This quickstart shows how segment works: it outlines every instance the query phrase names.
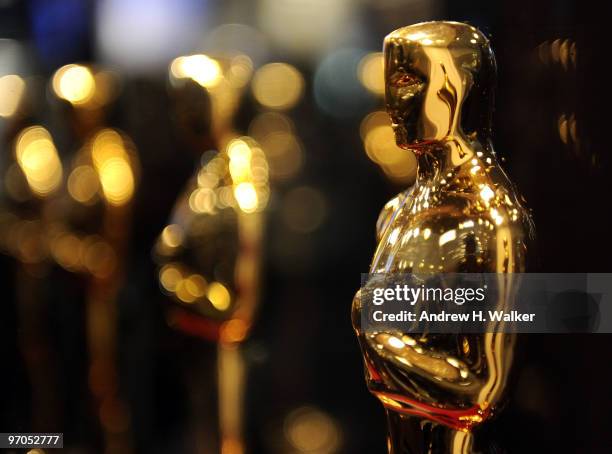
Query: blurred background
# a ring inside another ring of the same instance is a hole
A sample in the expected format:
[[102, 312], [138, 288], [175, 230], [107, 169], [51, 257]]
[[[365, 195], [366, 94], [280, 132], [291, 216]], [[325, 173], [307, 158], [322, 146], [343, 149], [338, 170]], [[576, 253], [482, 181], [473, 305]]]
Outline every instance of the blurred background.
[[[606, 214], [612, 181], [607, 120], [610, 102], [605, 7], [592, 1], [301, 0], [0, 0], [0, 266], [2, 289], [0, 304], [0, 428], [2, 432], [63, 432], [65, 453], [382, 453], [386, 451], [384, 411], [364, 386], [361, 356], [350, 325], [350, 304], [375, 248], [375, 219], [386, 201], [413, 183], [416, 163], [410, 153], [397, 150], [384, 108], [381, 48], [384, 35], [401, 26], [430, 19], [468, 21], [490, 36], [499, 67], [494, 136], [496, 149], [533, 212], [538, 233], [540, 268], [547, 272], [610, 272], [610, 217]], [[495, 452], [543, 452], [596, 453], [609, 451], [612, 368], [609, 336], [600, 335], [524, 336], [512, 399], [493, 427]]]

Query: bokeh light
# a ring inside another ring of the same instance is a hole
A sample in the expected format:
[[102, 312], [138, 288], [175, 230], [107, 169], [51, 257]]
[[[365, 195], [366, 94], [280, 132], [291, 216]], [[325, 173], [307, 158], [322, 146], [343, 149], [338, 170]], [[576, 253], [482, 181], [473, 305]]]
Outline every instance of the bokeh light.
[[253, 93], [256, 100], [263, 106], [273, 109], [288, 109], [296, 105], [302, 95], [304, 87], [304, 81], [300, 72], [294, 67], [285, 63], [270, 63], [257, 70], [254, 76], [252, 84]]
[[100, 186], [97, 173], [95, 172], [94, 168], [88, 165], [81, 165], [73, 169], [68, 178], [67, 187], [72, 198], [81, 203], [86, 204], [90, 203], [94, 201]]
[[229, 167], [230, 173], [234, 182], [242, 182], [250, 177], [250, 165], [252, 154], [251, 147], [243, 140], [238, 139], [231, 142], [228, 146], [228, 155], [230, 159]]
[[56, 148], [48, 131], [40, 126], [32, 126], [23, 130], [19, 135], [16, 141], [15, 152], [16, 158], [19, 165], [25, 176], [29, 186], [33, 193], [39, 196], [44, 197], [55, 191], [59, 186], [62, 180], [62, 166]]
[[221, 328], [220, 333], [220, 337], [223, 342], [228, 343], [232, 343], [239, 342], [245, 339], [248, 332], [249, 324], [245, 321], [241, 319], [237, 318], [225, 322]]
[[237, 201], [239, 205], [240, 209], [247, 213], [253, 213], [257, 208], [258, 204], [258, 200], [257, 193], [252, 183], [244, 182], [237, 185], [234, 190], [234, 194]]
[[292, 120], [285, 114], [277, 112], [264, 112], [257, 115], [251, 122], [249, 126], [249, 135], [257, 141], [261, 142], [267, 135], [278, 132], [283, 132], [290, 133], [294, 131], [294, 125]]
[[197, 300], [197, 296], [193, 291], [192, 293], [192, 288], [189, 284], [188, 279], [181, 279], [177, 284], [175, 290], [174, 290], [177, 298], [184, 303], [192, 303]]
[[214, 213], [217, 203], [218, 198], [216, 193], [212, 189], [206, 188], [196, 188], [191, 194], [189, 198], [189, 205], [192, 211], [196, 213]]
[[303, 161], [303, 147], [296, 135], [289, 132], [275, 132], [266, 136], [261, 142], [263, 148], [268, 159], [271, 177], [280, 180], [285, 180], [294, 176], [301, 168]]
[[374, 52], [376, 53], [371, 53], [362, 58], [358, 67], [358, 73], [359, 79], [366, 89], [367, 89], [374, 94], [379, 95], [384, 95], [385, 90], [384, 73], [384, 60], [382, 52]]
[[263, 152], [259, 145], [251, 138], [247, 136], [231, 140], [227, 146], [227, 155], [229, 158], [229, 169], [232, 180], [234, 197], [237, 202], [240, 209], [245, 213], [251, 213], [262, 210], [267, 204], [269, 196], [268, 175], [268, 164]]
[[253, 63], [250, 57], [246, 55], [237, 55], [230, 60], [229, 68], [227, 72], [227, 78], [229, 83], [234, 87], [239, 88], [245, 86], [250, 81], [253, 71]]
[[69, 64], [58, 69], [55, 73], [52, 80], [52, 87], [57, 96], [75, 105], [80, 105], [85, 104], [93, 98], [96, 87], [95, 79], [91, 70], [87, 67], [75, 64]]
[[222, 284], [218, 282], [212, 282], [208, 287], [206, 295], [210, 302], [216, 309], [220, 311], [224, 311], [228, 309], [230, 305], [231, 301], [231, 296], [229, 290]]
[[409, 184], [413, 182], [415, 178], [417, 165], [414, 153], [408, 150], [405, 150], [397, 146], [394, 133], [391, 125], [391, 121], [387, 113], [383, 111], [376, 111], [365, 117], [361, 124], [360, 129], [361, 136], [364, 143], [365, 150], [369, 158], [378, 164], [383, 170], [387, 176], [398, 183]]
[[287, 180], [296, 175], [302, 166], [304, 158], [304, 152], [302, 143], [294, 132], [294, 125], [291, 119], [287, 115], [277, 112], [264, 112], [257, 115], [251, 122], [249, 126], [249, 134], [260, 143], [268, 162], [270, 177], [275, 180], [280, 181]]
[[15, 114], [15, 113], [19, 107], [25, 88], [25, 83], [22, 78], [17, 75], [6, 75], [1, 77], [0, 78], [0, 117], [8, 118]]
[[222, 72], [221, 67], [216, 60], [206, 55], [200, 54], [177, 57], [171, 64], [170, 71], [173, 76], [178, 79], [189, 78], [206, 88], [210, 88], [218, 85], [222, 78]]
[[182, 279], [182, 273], [178, 265], [173, 263], [169, 263], [171, 264], [164, 265], [159, 272], [159, 279], [164, 289], [170, 292], [174, 292], [178, 284]]
[[284, 424], [285, 437], [289, 442], [292, 447], [300, 453], [325, 454], [331, 454], [339, 451], [342, 439], [342, 435], [339, 426], [333, 418], [324, 412], [314, 407], [305, 406], [292, 411], [287, 417]]
[[177, 224], [170, 224], [163, 229], [161, 236], [162, 241], [164, 245], [170, 248], [176, 248], [182, 245], [184, 234], [182, 227]]
[[124, 141], [119, 133], [111, 129], [106, 129], [101, 131], [94, 137], [92, 147], [92, 160], [99, 177], [101, 187], [105, 198], [110, 205], [119, 206], [126, 204], [132, 198], [135, 187], [135, 178], [132, 167], [130, 158], [125, 147]]
[[88, 273], [100, 279], [108, 278], [117, 268], [117, 257], [113, 248], [105, 239], [98, 235], [90, 235], [80, 236], [73, 232], [67, 231], [63, 226], [55, 224], [49, 228], [48, 236], [49, 250], [54, 261], [63, 268], [71, 272]]
[[99, 168], [100, 180], [105, 197], [111, 205], [123, 205], [131, 198], [134, 187], [134, 183], [132, 173], [129, 164], [126, 160], [119, 157], [107, 159]]

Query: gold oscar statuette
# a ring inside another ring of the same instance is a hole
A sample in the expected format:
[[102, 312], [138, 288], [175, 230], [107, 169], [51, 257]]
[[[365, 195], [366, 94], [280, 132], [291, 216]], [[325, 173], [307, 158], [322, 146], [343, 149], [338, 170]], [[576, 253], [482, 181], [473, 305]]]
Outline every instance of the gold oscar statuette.
[[[200, 376], [192, 370], [190, 375], [200, 379], [203, 375], [208, 382], [194, 382], [193, 408], [199, 452], [207, 454], [220, 452], [242, 454], [246, 449], [243, 433], [247, 365], [240, 346], [247, 337], [253, 324], [259, 300], [260, 272], [265, 210], [269, 196], [268, 165], [263, 150], [255, 140], [248, 136], [240, 136], [235, 132], [233, 121], [252, 73], [252, 61], [245, 55], [211, 57], [203, 54], [177, 57], [169, 67], [176, 105], [178, 131], [192, 151], [202, 155], [200, 163], [173, 207], [170, 222], [160, 234], [154, 249], [160, 285], [172, 302], [167, 311], [168, 324], [177, 330], [216, 345], [216, 377], [207, 370]], [[209, 408], [214, 400], [218, 402], [216, 414]]]
[[[496, 75], [496, 63], [488, 40], [476, 27], [456, 22], [427, 22], [398, 29], [387, 36], [384, 43], [386, 103], [398, 145], [417, 156], [418, 167], [415, 185], [387, 203], [378, 222], [378, 244], [369, 273], [496, 273], [500, 288], [498, 306], [507, 308], [511, 303], [507, 297], [516, 284], [514, 274], [526, 271], [533, 254], [534, 228], [529, 213], [508, 177], [500, 166], [491, 142], [492, 92]], [[478, 434], [480, 429], [499, 409], [507, 390], [517, 335], [494, 332], [475, 334], [442, 334], [371, 330], [361, 324], [361, 302], [359, 291], [352, 302], [352, 320], [362, 351], [368, 388], [385, 406], [388, 424], [388, 449], [390, 453], [463, 453], [480, 452]]]

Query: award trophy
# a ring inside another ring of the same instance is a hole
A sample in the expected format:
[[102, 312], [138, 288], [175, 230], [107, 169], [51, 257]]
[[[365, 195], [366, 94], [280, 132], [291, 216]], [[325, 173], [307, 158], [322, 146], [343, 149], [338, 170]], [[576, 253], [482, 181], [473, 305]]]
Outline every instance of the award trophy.
[[[168, 322], [174, 329], [208, 342], [214, 349], [212, 356], [209, 348], [199, 348], [194, 362], [206, 365], [200, 368], [199, 381], [193, 385], [198, 396], [192, 403], [197, 426], [196, 433], [202, 452], [245, 452], [242, 437], [242, 397], [244, 385], [245, 365], [239, 346], [250, 330], [256, 308], [259, 282], [260, 247], [263, 230], [263, 212], [269, 196], [268, 165], [262, 150], [253, 139], [236, 135], [232, 128], [233, 118], [251, 74], [250, 59], [241, 55], [230, 58], [213, 58], [203, 55], [177, 57], [170, 68], [181, 134], [189, 140], [189, 148], [202, 156], [201, 163], [174, 206], [170, 223], [163, 229], [153, 250], [159, 267], [159, 283], [172, 302], [167, 311]], [[193, 89], [200, 90], [199, 105], [194, 105]], [[217, 415], [212, 409], [216, 399], [218, 408]], [[199, 376], [191, 371], [190, 376]]]
[[[84, 321], [88, 352], [86, 357], [89, 362], [89, 387], [98, 412], [105, 445], [114, 452], [129, 452], [129, 420], [126, 406], [120, 397], [117, 386], [116, 351], [116, 299], [124, 280], [123, 266], [132, 212], [131, 200], [137, 183], [139, 161], [135, 147], [129, 137], [104, 125], [119, 84], [112, 73], [83, 65], [69, 64], [57, 70], [49, 84], [56, 96], [49, 109], [60, 119], [54, 126], [63, 125], [63, 146], [57, 147], [50, 132], [42, 126], [29, 124], [41, 112], [33, 112], [16, 123], [10, 146], [12, 154], [7, 175], [10, 182], [4, 219], [0, 226], [5, 249], [19, 261], [18, 276], [21, 344], [31, 378], [34, 397], [35, 430], [49, 431], [49, 420], [61, 430], [64, 420], [80, 410], [77, 404], [62, 402], [61, 383], [80, 392], [81, 376], [62, 377], [61, 366], [67, 364], [81, 373], [79, 349], [72, 346], [59, 351], [50, 333], [56, 330], [76, 344], [81, 328], [75, 321]], [[62, 306], [61, 317], [53, 318], [50, 314], [57, 310], [57, 306]], [[84, 306], [68, 303], [84, 300]]]
[[[369, 273], [496, 273], [500, 282], [512, 285], [513, 273], [525, 272], [534, 234], [532, 221], [513, 185], [499, 165], [491, 140], [492, 93], [496, 70], [495, 61], [487, 38], [474, 27], [458, 22], [429, 22], [398, 29], [386, 37], [384, 45], [386, 101], [398, 145], [416, 154], [418, 163], [417, 179], [414, 185], [386, 205], [377, 224], [379, 241]], [[359, 291], [353, 301], [352, 318], [363, 354], [368, 388], [385, 406], [388, 423], [388, 448], [390, 453], [469, 453], [481, 449], [477, 429], [492, 417], [503, 401], [513, 360], [515, 335], [496, 332], [473, 334], [444, 334], [373, 331], [361, 324], [361, 301]], [[511, 304], [502, 291], [499, 304]]]

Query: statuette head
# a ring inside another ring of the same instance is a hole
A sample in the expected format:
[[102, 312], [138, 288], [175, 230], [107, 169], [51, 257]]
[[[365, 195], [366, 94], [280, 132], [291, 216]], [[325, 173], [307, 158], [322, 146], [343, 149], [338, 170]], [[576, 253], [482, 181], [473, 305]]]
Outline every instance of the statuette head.
[[387, 36], [384, 41], [386, 98], [387, 109], [391, 117], [398, 145], [418, 152], [424, 145], [460, 137], [485, 136], [489, 134], [492, 105], [492, 92], [496, 70], [494, 57], [487, 38], [476, 27], [456, 22], [426, 22], [398, 29]]

